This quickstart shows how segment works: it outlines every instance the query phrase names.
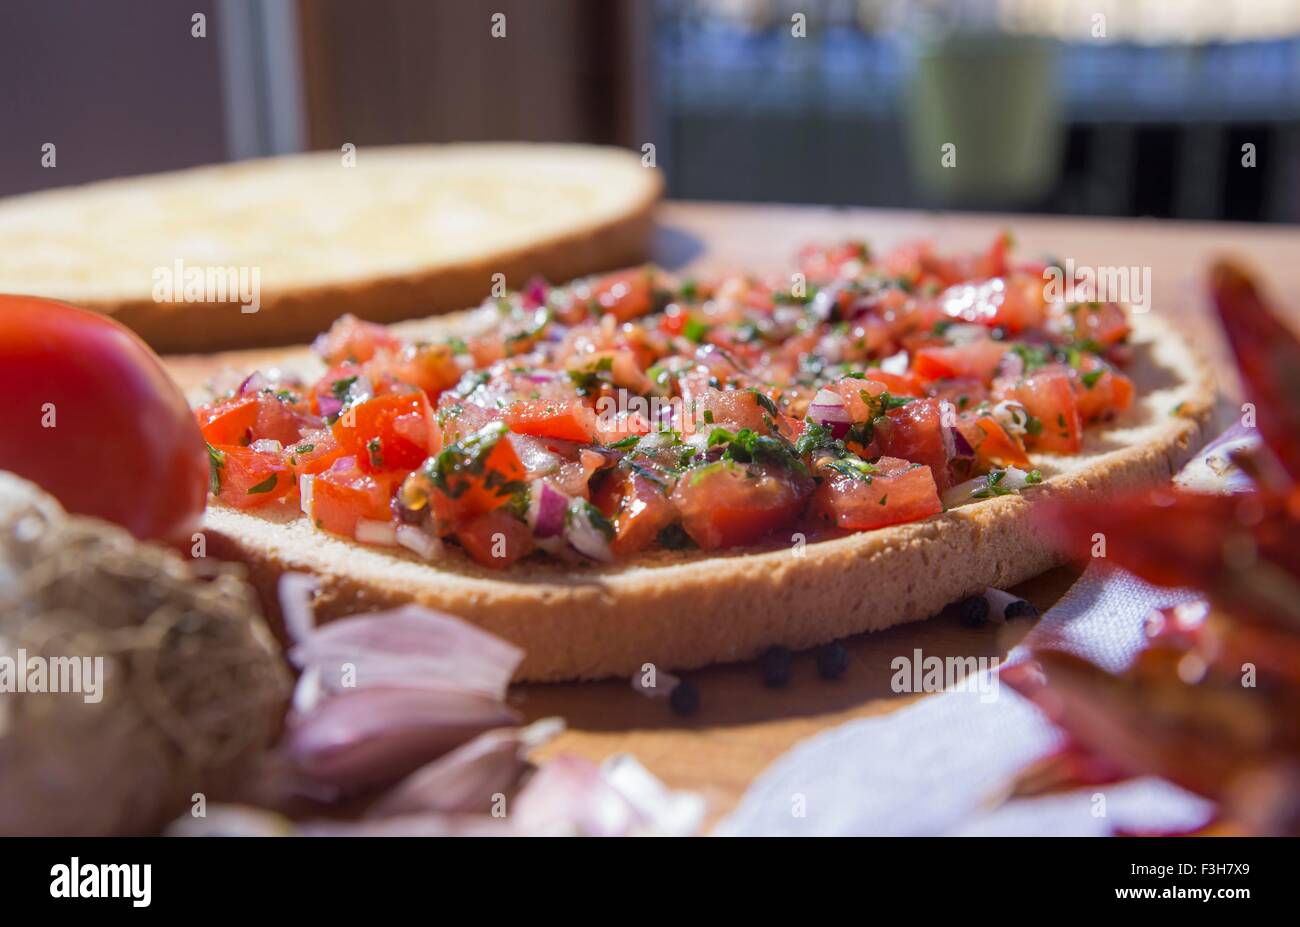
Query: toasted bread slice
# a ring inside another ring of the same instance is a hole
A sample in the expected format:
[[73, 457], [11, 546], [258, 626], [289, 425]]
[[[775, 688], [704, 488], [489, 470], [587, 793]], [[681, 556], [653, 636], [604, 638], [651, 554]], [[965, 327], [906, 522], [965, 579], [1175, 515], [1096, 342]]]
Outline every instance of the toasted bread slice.
[[[660, 551], [614, 565], [569, 566], [525, 561], [505, 571], [484, 570], [449, 545], [445, 559], [429, 564], [401, 550], [363, 546], [320, 531], [295, 513], [242, 512], [213, 503], [205, 517], [208, 555], [244, 561], [271, 614], [276, 613], [276, 584], [283, 571], [308, 571], [321, 579], [315, 611], [322, 619], [414, 601], [459, 615], [526, 650], [517, 678], [537, 682], [633, 675], [648, 663], [669, 671], [752, 657], [777, 644], [800, 649], [851, 634], [927, 618], [946, 604], [990, 585], [1008, 587], [1056, 565], [1061, 560], [1031, 516], [1037, 498], [1088, 497], [1167, 480], [1204, 440], [1217, 392], [1209, 366], [1171, 326], [1152, 315], [1133, 315], [1135, 360], [1127, 371], [1140, 391], [1133, 407], [1114, 423], [1087, 429], [1083, 453], [1069, 457], [1033, 455], [1047, 480], [1024, 496], [1003, 496], [970, 504], [921, 521], [804, 545], [717, 554]], [[273, 366], [318, 376], [322, 368], [306, 349], [171, 359], [172, 371], [199, 401], [203, 382], [225, 366], [241, 372]], [[399, 333], [414, 337], [481, 332], [495, 321], [491, 309], [396, 326]]]
[[[307, 340], [345, 312], [385, 323], [475, 305], [490, 293], [497, 273], [514, 289], [536, 273], [556, 282], [645, 260], [662, 176], [631, 152], [610, 148], [532, 144], [468, 144], [359, 149], [351, 167], [337, 151], [213, 166], [36, 193], [0, 201], [0, 292], [45, 295], [113, 315], [161, 351], [199, 351]], [[186, 278], [194, 272], [221, 277], [221, 283], [185, 293]], [[256, 280], [256, 312], [247, 310]]]

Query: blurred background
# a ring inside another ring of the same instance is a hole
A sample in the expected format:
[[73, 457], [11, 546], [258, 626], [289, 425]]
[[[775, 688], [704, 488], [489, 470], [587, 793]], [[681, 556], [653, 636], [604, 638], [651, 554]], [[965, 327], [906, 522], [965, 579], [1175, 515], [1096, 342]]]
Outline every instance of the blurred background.
[[[653, 148], [674, 198], [1287, 222], [1300, 222], [1300, 3], [1293, 0], [455, 0], [192, 0], [5, 0], [0, 15], [0, 195], [224, 160], [338, 146], [460, 140], [565, 140]], [[56, 144], [57, 171], [42, 165], [44, 144]], [[943, 166], [948, 145], [959, 171]]]

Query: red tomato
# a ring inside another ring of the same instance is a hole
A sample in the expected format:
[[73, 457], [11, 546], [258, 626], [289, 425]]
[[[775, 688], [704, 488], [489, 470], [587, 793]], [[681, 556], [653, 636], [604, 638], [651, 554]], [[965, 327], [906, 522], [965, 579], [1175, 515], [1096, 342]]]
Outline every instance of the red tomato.
[[0, 466], [36, 483], [58, 498], [67, 510], [119, 523], [139, 538], [188, 544], [205, 506], [209, 477], [208, 455], [195, 417], [154, 353], [130, 331], [108, 318], [57, 302], [26, 296], [0, 296], [0, 391], [5, 407], [4, 425], [0, 430]]
[[1039, 421], [1041, 428], [1036, 435], [1032, 433], [1027, 437], [1027, 444], [1034, 449], [1055, 453], [1069, 454], [1078, 452], [1082, 446], [1082, 423], [1069, 374], [1059, 366], [1051, 365], [1011, 384], [1003, 384], [998, 391], [1000, 397], [1018, 401], [1024, 406], [1028, 414]]
[[678, 482], [670, 497], [681, 517], [683, 528], [700, 547], [707, 550], [751, 544], [784, 525], [789, 525], [802, 511], [811, 492], [811, 480], [769, 468], [726, 461], [720, 461], [688, 472]]
[[332, 367], [312, 388], [310, 398], [311, 410], [319, 415], [330, 417], [338, 414], [342, 406], [347, 385], [365, 372], [358, 366], [349, 362]]
[[1135, 391], [1132, 381], [1123, 374], [1090, 355], [1086, 355], [1079, 369], [1071, 369], [1070, 374], [1080, 415], [1085, 422], [1096, 421], [1124, 411], [1131, 405]]
[[429, 454], [432, 414], [426, 395], [421, 391], [379, 396], [347, 409], [332, 426], [332, 433], [342, 453], [355, 456], [361, 469], [367, 472], [398, 470], [409, 471], [421, 465]]
[[634, 268], [608, 275], [595, 281], [591, 289], [592, 296], [598, 303], [603, 313], [612, 315], [620, 322], [626, 322], [649, 313], [654, 308], [653, 275], [649, 268]]
[[593, 498], [593, 503], [614, 523], [615, 535], [610, 548], [616, 556], [624, 556], [637, 552], [653, 543], [660, 531], [676, 520], [676, 512], [662, 485], [640, 473], [617, 471], [609, 475]]
[[1046, 315], [1042, 280], [1025, 275], [1017, 275], [1006, 278], [997, 277], [977, 282], [962, 282], [950, 287], [940, 294], [939, 301], [945, 314], [951, 318], [1016, 332], [1041, 325]]
[[754, 391], [746, 389], [731, 389], [721, 390], [704, 386], [692, 408], [687, 410], [693, 417], [694, 430], [705, 429], [710, 425], [721, 425], [733, 430], [747, 428], [761, 434], [769, 433], [767, 421], [774, 418], [764, 407]]
[[493, 569], [505, 569], [533, 550], [533, 536], [528, 526], [506, 511], [499, 509], [479, 515], [457, 528], [455, 536], [457, 540], [470, 556], [480, 565]]
[[329, 469], [317, 475], [312, 482], [310, 516], [318, 527], [348, 537], [354, 537], [357, 523], [361, 519], [387, 521], [393, 518], [390, 505], [396, 478], [393, 474], [364, 472], [357, 465], [355, 458], [345, 457], [338, 459]]
[[320, 421], [311, 417], [302, 404], [283, 400], [271, 392], [259, 391], [238, 395], [212, 406], [201, 408], [197, 414], [204, 438], [210, 444], [246, 444], [258, 439], [272, 439], [287, 445], [299, 441], [303, 429]]
[[913, 371], [918, 378], [927, 381], [957, 378], [974, 378], [986, 383], [991, 380], [1000, 362], [1009, 349], [1006, 344], [990, 339], [983, 339], [966, 344], [947, 346], [930, 346], [919, 349], [913, 359]]
[[931, 470], [927, 467], [892, 457], [881, 457], [874, 466], [876, 472], [863, 474], [845, 473], [830, 467], [822, 467], [823, 480], [816, 492], [815, 509], [844, 530], [862, 531], [917, 520], [942, 512], [943, 508]]
[[401, 347], [401, 341], [390, 333], [384, 326], [360, 320], [349, 313], [336, 320], [328, 332], [319, 337], [315, 346], [317, 352], [330, 366], [347, 362], [359, 364], [369, 360], [380, 350], [395, 350]]
[[442, 498], [435, 511], [448, 513], [458, 520], [464, 520], [496, 509], [508, 503], [527, 475], [503, 423], [493, 422], [456, 444], [444, 448], [438, 456], [441, 485], [433, 483], [423, 469], [411, 475], [408, 486], [415, 499], [425, 495], [433, 500]]
[[225, 504], [241, 509], [261, 506], [284, 497], [296, 489], [296, 481], [293, 473], [280, 454], [254, 451], [250, 448], [238, 445], [215, 445], [211, 453], [212, 476], [211, 483], [217, 498]]
[[1031, 464], [1021, 443], [1010, 435], [993, 416], [985, 415], [980, 417], [961, 419], [957, 426], [975, 452], [977, 459], [986, 466], [1013, 466], [1023, 468], [1030, 468]]
[[876, 427], [875, 437], [881, 454], [923, 464], [933, 471], [934, 480], [941, 490], [949, 486], [947, 442], [944, 437], [940, 401], [933, 399], [918, 399], [887, 413], [888, 421]]
[[1112, 303], [1086, 303], [1070, 306], [1067, 311], [1073, 327], [1073, 337], [1079, 341], [1092, 340], [1105, 349], [1124, 340], [1130, 332], [1130, 327], [1124, 311], [1119, 305]]
[[893, 396], [919, 397], [924, 395], [925, 391], [920, 381], [912, 373], [898, 374], [892, 374], [876, 368], [870, 368], [865, 373], [867, 379], [884, 385]]
[[523, 400], [513, 403], [506, 411], [504, 419], [512, 431], [521, 434], [585, 443], [593, 443], [596, 433], [596, 417], [593, 411], [577, 399], [565, 400], [538, 399], [534, 400]]
[[435, 400], [442, 392], [455, 386], [463, 374], [452, 348], [444, 344], [417, 345], [403, 354], [400, 360], [392, 365], [392, 373], [398, 380], [421, 388]]

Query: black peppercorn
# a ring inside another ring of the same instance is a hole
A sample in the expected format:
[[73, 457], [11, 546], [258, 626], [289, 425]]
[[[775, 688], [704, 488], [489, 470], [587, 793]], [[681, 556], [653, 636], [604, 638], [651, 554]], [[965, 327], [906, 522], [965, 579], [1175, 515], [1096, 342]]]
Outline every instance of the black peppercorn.
[[768, 649], [760, 658], [759, 663], [764, 683], [769, 688], [782, 688], [789, 682], [792, 664], [793, 656], [789, 649], [779, 646], [775, 646]]
[[957, 603], [957, 612], [960, 623], [964, 626], [971, 628], [980, 628], [989, 621], [989, 606], [987, 601], [981, 594], [967, 598]]
[[690, 681], [682, 680], [673, 688], [669, 699], [672, 710], [678, 715], [683, 717], [695, 714], [700, 706], [700, 696], [698, 688]]
[[1030, 602], [1023, 600], [1018, 600], [1009, 604], [1005, 610], [1005, 617], [1007, 620], [1021, 618], [1037, 619], [1039, 615], [1037, 608]]
[[822, 646], [817, 649], [816, 655], [817, 671], [822, 678], [830, 680], [837, 679], [846, 671], [850, 658], [849, 653], [842, 643], [837, 641]]

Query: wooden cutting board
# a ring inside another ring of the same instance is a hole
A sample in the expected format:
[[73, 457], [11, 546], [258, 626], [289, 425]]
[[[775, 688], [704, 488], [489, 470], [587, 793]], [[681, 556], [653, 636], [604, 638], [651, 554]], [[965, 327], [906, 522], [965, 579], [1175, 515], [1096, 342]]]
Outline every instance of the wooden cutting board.
[[[710, 821], [725, 815], [766, 765], [799, 741], [848, 720], [895, 711], [916, 698], [892, 693], [890, 660], [918, 648], [932, 656], [1003, 656], [1033, 625], [1026, 620], [971, 631], [950, 617], [940, 616], [927, 621], [846, 640], [852, 663], [836, 682], [819, 679], [812, 654], [797, 655], [790, 685], [778, 690], [765, 688], [755, 664], [722, 665], [688, 674], [701, 693], [702, 706], [693, 718], [678, 718], [663, 699], [650, 700], [633, 691], [628, 681], [515, 687], [510, 699], [529, 720], [558, 714], [568, 721], [568, 731], [538, 753], [542, 757], [567, 752], [601, 760], [615, 752], [629, 751], [670, 786], [701, 792], [710, 802]], [[1013, 232], [1020, 256], [1071, 258], [1078, 264], [1150, 267], [1153, 310], [1170, 316], [1212, 359], [1227, 361], [1226, 349], [1211, 315], [1202, 280], [1213, 255], [1231, 253], [1246, 257], [1269, 281], [1273, 292], [1287, 298], [1300, 290], [1300, 231], [1288, 228], [1239, 225], [811, 208], [670, 203], [660, 209], [654, 259], [671, 269], [703, 274], [726, 269], [786, 269], [801, 244], [863, 237], [878, 251], [903, 241], [929, 237], [944, 250], [981, 249], [1003, 230]], [[1044, 611], [1060, 597], [1078, 574], [1069, 566], [1045, 574], [1015, 590]], [[189, 382], [215, 370], [225, 361], [191, 357], [172, 361], [175, 372]], [[1237, 384], [1224, 373], [1225, 415], [1231, 415]]]

